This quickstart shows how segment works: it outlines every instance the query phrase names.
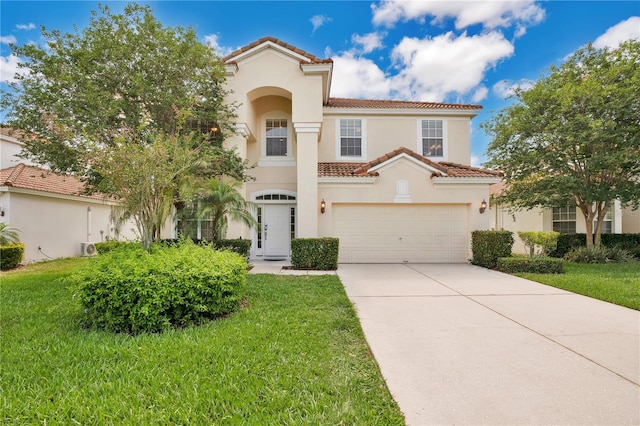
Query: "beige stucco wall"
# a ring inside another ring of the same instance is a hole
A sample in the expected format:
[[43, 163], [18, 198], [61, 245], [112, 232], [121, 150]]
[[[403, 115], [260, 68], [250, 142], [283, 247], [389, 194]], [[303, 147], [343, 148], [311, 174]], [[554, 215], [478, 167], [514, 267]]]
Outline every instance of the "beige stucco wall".
[[[115, 229], [109, 219], [112, 206], [96, 201], [84, 201], [77, 197], [73, 200], [48, 196], [42, 196], [12, 192], [1, 192], [0, 197], [0, 202], [6, 209], [5, 215], [1, 220], [20, 230], [20, 239], [26, 245], [24, 261], [28, 262], [46, 260], [48, 256], [53, 258], [77, 256], [81, 254], [80, 246], [81, 242], [98, 242], [115, 237]], [[131, 229], [136, 227], [131, 221], [121, 227], [121, 239], [136, 239], [136, 233]], [[41, 253], [37, 248], [41, 246]]]
[[[228, 101], [239, 103], [238, 114], [238, 122], [248, 123], [255, 115], [255, 108], [249, 95], [252, 93], [259, 97], [271, 94], [280, 94], [282, 89], [290, 93], [293, 106], [292, 111], [292, 121], [297, 122], [320, 122], [322, 118], [322, 77], [318, 75], [305, 75], [300, 68], [300, 61], [273, 50], [265, 50], [238, 62], [238, 69], [234, 76], [227, 77], [227, 85], [233, 92], [227, 97]], [[274, 88], [271, 92], [268, 88]]]
[[483, 215], [479, 211], [479, 206], [483, 199], [487, 200], [489, 196], [488, 185], [468, 184], [436, 184], [430, 178], [430, 171], [408, 159], [399, 159], [379, 171], [380, 174], [373, 183], [359, 183], [354, 179], [353, 183], [342, 183], [320, 182], [319, 187], [319, 198], [324, 199], [327, 205], [326, 212], [319, 216], [319, 236], [332, 236], [332, 204], [340, 203], [394, 204], [398, 196], [398, 181], [404, 180], [408, 181], [410, 202], [414, 204], [463, 204], [468, 206], [469, 212], [469, 232], [480, 229], [489, 229], [490, 223], [490, 216], [487, 210]]
[[627, 207], [622, 209], [621, 213], [622, 225], [622, 233], [640, 233], [640, 209], [633, 210], [633, 209]]
[[27, 159], [17, 157], [22, 151], [23, 144], [15, 138], [4, 135], [0, 135], [0, 169], [10, 168], [20, 163], [23, 163], [27, 165], [33, 165], [35, 164]]
[[405, 147], [419, 153], [421, 152], [421, 135], [419, 135], [419, 128], [423, 119], [430, 119], [443, 120], [446, 124], [446, 158], [435, 158], [436, 161], [447, 161], [469, 165], [471, 160], [470, 145], [470, 119], [466, 117], [453, 117], [441, 115], [433, 116], [428, 115], [403, 117], [385, 115], [385, 111], [381, 111], [376, 115], [354, 113], [350, 114], [335, 114], [327, 107], [322, 125], [322, 131], [319, 149], [319, 161], [324, 162], [341, 161], [337, 156], [337, 144], [339, 140], [336, 130], [340, 119], [354, 118], [363, 120], [365, 130], [366, 159], [353, 159], [344, 161], [366, 162], [381, 156], [401, 147]]

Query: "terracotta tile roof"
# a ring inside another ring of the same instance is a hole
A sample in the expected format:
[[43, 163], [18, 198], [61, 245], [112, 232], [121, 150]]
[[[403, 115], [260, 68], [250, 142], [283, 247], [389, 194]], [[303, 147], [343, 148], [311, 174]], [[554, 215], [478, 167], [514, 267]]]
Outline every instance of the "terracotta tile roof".
[[475, 167], [448, 162], [439, 162], [440, 165], [446, 168], [446, 173], [448, 177], [468, 177], [489, 178], [493, 177], [496, 178], [500, 178], [504, 175], [501, 172]]
[[367, 170], [380, 164], [390, 159], [402, 154], [406, 154], [414, 158], [423, 163], [439, 170], [446, 173], [446, 169], [442, 168], [438, 163], [418, 154], [410, 149], [403, 147], [401, 147], [362, 165], [358, 171], [362, 171]]
[[482, 105], [453, 104], [430, 102], [403, 101], [399, 100], [383, 100], [361, 99], [339, 98], [330, 98], [324, 106], [330, 108], [349, 108], [372, 109], [442, 109], [465, 110], [478, 110], [482, 109]]
[[11, 137], [16, 139], [21, 140], [24, 138], [25, 133], [22, 131], [14, 128], [8, 127], [0, 127], [0, 134], [2, 135]]
[[78, 178], [68, 175], [56, 174], [48, 170], [36, 167], [30, 166], [21, 163], [12, 167], [0, 170], [0, 186], [5, 186], [70, 196], [77, 196], [100, 200], [105, 200], [104, 194], [95, 194], [89, 195], [83, 194], [84, 185]]
[[417, 153], [405, 147], [401, 147], [375, 159], [367, 163], [322, 162], [318, 164], [318, 177], [365, 177], [378, 176], [378, 172], [369, 172], [370, 169], [395, 157], [402, 154], [406, 154], [438, 171], [432, 173], [431, 177], [474, 178], [497, 178], [502, 177], [502, 173], [475, 167], [448, 162], [436, 162]]
[[318, 164], [318, 177], [369, 177], [378, 176], [378, 173], [370, 173], [362, 170], [362, 166], [366, 163], [356, 163], [334, 162], [322, 162]]
[[310, 63], [314, 64], [333, 63], [332, 59], [322, 59], [305, 51], [271, 36], [267, 36], [238, 49], [222, 58], [222, 61], [226, 63], [233, 63], [232, 59], [239, 55], [267, 42], [271, 42], [294, 52], [308, 59], [308, 61], [301, 61], [301, 63]]

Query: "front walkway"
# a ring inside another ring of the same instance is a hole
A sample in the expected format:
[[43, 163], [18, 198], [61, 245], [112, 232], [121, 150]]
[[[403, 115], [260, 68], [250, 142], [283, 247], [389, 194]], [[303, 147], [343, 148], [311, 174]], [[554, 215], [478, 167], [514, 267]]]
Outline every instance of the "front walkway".
[[337, 271], [350, 299], [354, 303], [368, 342], [391, 392], [405, 415], [408, 425], [493, 424], [599, 424], [640, 424], [640, 312], [471, 265], [341, 265]]

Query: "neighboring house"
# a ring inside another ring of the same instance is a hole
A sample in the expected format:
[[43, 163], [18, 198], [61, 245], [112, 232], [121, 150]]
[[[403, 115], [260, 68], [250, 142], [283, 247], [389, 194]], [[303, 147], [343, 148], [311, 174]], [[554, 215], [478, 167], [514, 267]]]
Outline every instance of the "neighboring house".
[[[25, 245], [24, 262], [30, 262], [60, 257], [81, 256], [81, 243], [97, 242], [116, 237], [116, 228], [110, 219], [112, 208], [118, 204], [111, 200], [106, 199], [101, 195], [82, 195], [83, 184], [75, 177], [59, 175], [17, 157], [22, 148], [22, 143], [16, 138], [17, 134], [6, 128], [0, 128], [0, 148], [1, 156], [0, 185], [0, 221], [18, 229], [20, 238]], [[121, 227], [120, 237], [134, 239], [136, 234], [132, 231], [133, 224], [129, 222]]]
[[[490, 209], [491, 223], [492, 229], [513, 231], [516, 242], [512, 250], [517, 253], [526, 253], [524, 245], [517, 235], [517, 231], [556, 231], [564, 234], [579, 233], [586, 233], [586, 226], [584, 217], [576, 205], [570, 205], [549, 209], [535, 208], [528, 210], [512, 211], [506, 206], [492, 204]], [[633, 210], [628, 207], [622, 207], [620, 203], [616, 201], [604, 218], [602, 233], [640, 233], [640, 210]], [[491, 186], [490, 190], [492, 195], [502, 192], [505, 184], [502, 182]]]
[[[500, 181], [500, 174], [469, 166], [471, 119], [478, 114], [481, 106], [438, 103], [330, 98], [333, 64], [330, 59], [321, 59], [272, 37], [265, 37], [224, 57], [228, 86], [232, 91], [227, 101], [238, 103], [237, 135], [225, 141], [225, 146], [236, 146], [241, 156], [258, 165], [251, 173], [256, 179], [243, 185], [243, 196], [257, 204], [257, 216], [261, 230], [250, 230], [236, 223], [230, 224], [227, 237], [252, 239], [252, 256], [267, 259], [285, 258], [290, 255], [290, 242], [292, 237], [339, 237], [341, 262], [467, 262], [470, 257], [470, 235], [473, 230], [489, 229], [491, 217], [479, 207], [489, 200], [489, 186]], [[200, 223], [203, 236], [208, 224]]]

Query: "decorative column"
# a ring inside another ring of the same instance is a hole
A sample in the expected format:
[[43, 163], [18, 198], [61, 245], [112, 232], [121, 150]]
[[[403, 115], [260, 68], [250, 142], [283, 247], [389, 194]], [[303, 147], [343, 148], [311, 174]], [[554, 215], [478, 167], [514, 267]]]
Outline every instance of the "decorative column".
[[[246, 123], [235, 123], [235, 134], [225, 140], [223, 145], [227, 150], [235, 146], [239, 156], [245, 160], [247, 157], [247, 145], [248, 141], [251, 137], [251, 132]], [[227, 234], [227, 238], [235, 239], [241, 237], [246, 239], [251, 238], [251, 230], [243, 223], [231, 220], [228, 222]], [[238, 189], [239, 193], [246, 199], [248, 199], [246, 192], [246, 184], [243, 183]]]
[[294, 124], [297, 142], [297, 236], [303, 238], [314, 238], [318, 236], [318, 216], [320, 199], [318, 201], [318, 178], [317, 174], [318, 160], [318, 145], [321, 123], [317, 122], [299, 122]]

